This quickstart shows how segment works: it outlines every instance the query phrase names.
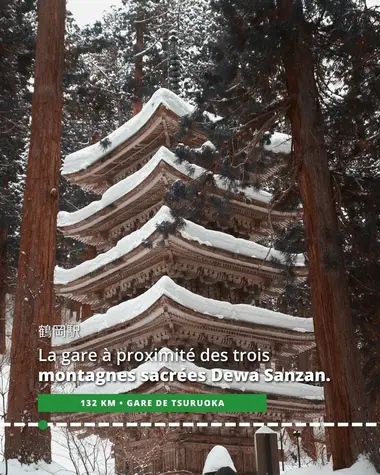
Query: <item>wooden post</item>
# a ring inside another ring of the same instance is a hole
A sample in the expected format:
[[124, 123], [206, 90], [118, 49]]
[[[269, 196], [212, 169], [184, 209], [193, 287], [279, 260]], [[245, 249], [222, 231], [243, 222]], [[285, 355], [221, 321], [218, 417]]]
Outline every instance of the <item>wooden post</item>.
[[255, 432], [256, 471], [257, 475], [280, 475], [279, 453], [278, 448], [277, 433], [266, 426], [263, 426]]
[[[77, 321], [84, 321], [91, 317], [94, 313], [92, 310], [91, 305], [87, 304], [79, 304], [78, 306], [78, 310]], [[87, 245], [84, 252], [84, 261], [94, 259], [97, 255], [97, 251], [95, 247], [93, 246]]]

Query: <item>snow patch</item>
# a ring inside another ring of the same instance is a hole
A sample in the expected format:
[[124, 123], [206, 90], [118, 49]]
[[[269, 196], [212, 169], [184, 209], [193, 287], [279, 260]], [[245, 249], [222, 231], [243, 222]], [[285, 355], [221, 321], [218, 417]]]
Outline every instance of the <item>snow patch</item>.
[[230, 467], [234, 472], [238, 472], [237, 471], [230, 455], [227, 449], [223, 446], [217, 445], [210, 451], [206, 459], [202, 474], [203, 475], [214, 472], [218, 470], [223, 467]]
[[[73, 471], [67, 470], [60, 465], [53, 462], [50, 464], [41, 461], [35, 464], [27, 465], [21, 464], [17, 459], [8, 460], [8, 475], [23, 475], [32, 473], [36, 475], [73, 475]], [[6, 474], [6, 462], [1, 460], [0, 465], [0, 474]]]
[[[86, 261], [71, 269], [67, 269], [56, 267], [55, 272], [55, 284], [66, 284], [76, 280], [116, 260], [132, 251], [149, 238], [156, 230], [158, 225], [164, 222], [172, 222], [174, 221], [169, 208], [163, 205], [156, 215], [146, 223], [138, 230], [126, 236], [119, 241], [115, 247], [91, 260]], [[274, 258], [285, 265], [284, 255], [280, 252], [241, 238], [237, 238], [222, 232], [210, 230], [185, 219], [185, 226], [178, 231], [184, 239], [195, 241], [202, 245], [211, 246], [228, 252], [268, 261]], [[305, 265], [304, 255], [297, 255], [295, 261], [295, 265], [301, 267]]]
[[276, 432], [274, 431], [267, 426], [263, 425], [256, 431], [256, 434], [272, 434]]
[[285, 473], [288, 475], [328, 475], [332, 474], [337, 475], [378, 475], [378, 473], [373, 466], [365, 456], [360, 456], [357, 462], [352, 466], [350, 468], [334, 471], [331, 464], [322, 467], [318, 466], [309, 466], [297, 469], [293, 469]]
[[271, 135], [268, 131], [267, 135], [268, 135], [265, 139], [264, 146], [264, 150], [269, 151], [275, 153], [280, 153], [287, 154], [291, 153], [292, 143], [292, 137], [287, 134], [276, 132]]

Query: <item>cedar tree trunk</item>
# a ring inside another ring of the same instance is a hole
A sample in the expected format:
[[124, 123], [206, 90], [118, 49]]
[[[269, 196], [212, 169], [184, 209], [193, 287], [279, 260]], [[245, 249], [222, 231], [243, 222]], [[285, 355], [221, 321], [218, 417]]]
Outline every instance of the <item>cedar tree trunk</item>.
[[6, 303], [7, 287], [6, 283], [7, 273], [7, 247], [8, 229], [5, 225], [0, 231], [0, 354], [5, 354], [6, 348]]
[[[279, 12], [282, 18], [296, 24], [297, 31], [293, 37], [284, 41], [284, 63], [288, 94], [293, 100], [288, 116], [291, 123], [295, 161], [304, 214], [304, 220], [310, 269], [310, 280], [312, 304], [316, 341], [322, 369], [331, 380], [325, 386], [326, 418], [328, 422], [366, 422], [370, 419], [358, 349], [355, 341], [353, 321], [350, 306], [348, 286], [339, 231], [333, 191], [324, 137], [324, 126], [314, 74], [314, 66], [311, 46], [313, 39], [302, 16], [302, 3], [292, 0], [278, 0]], [[351, 466], [360, 454], [370, 453], [377, 466], [377, 456], [370, 428], [339, 427], [329, 429], [334, 470]], [[298, 12], [296, 4], [300, 5]]]
[[[0, 230], [0, 354], [5, 354], [6, 350], [6, 312], [7, 310], [6, 306], [7, 284], [7, 269], [8, 235], [8, 227], [6, 223], [2, 223], [4, 224]], [[4, 192], [7, 193], [9, 185], [6, 177], [3, 184], [4, 188]]]
[[[59, 178], [62, 107], [62, 79], [64, 62], [65, 0], [38, 0], [38, 26], [35, 69], [34, 93], [32, 107], [32, 125], [22, 223], [19, 264], [12, 337], [11, 364], [8, 416], [8, 422], [37, 422], [41, 420], [49, 420], [49, 414], [37, 413], [37, 397], [39, 393], [50, 393], [50, 385], [38, 382], [39, 371], [50, 370], [48, 364], [39, 361], [37, 348], [42, 348], [45, 355], [51, 348], [50, 338], [39, 338], [38, 329], [40, 325], [51, 325], [54, 320], [54, 302], [53, 281], [56, 245], [56, 228], [58, 205], [58, 182]], [[50, 431], [26, 426], [22, 428], [11, 427], [6, 430], [5, 459], [17, 459], [21, 462], [29, 464], [39, 460], [51, 461], [51, 448]]]

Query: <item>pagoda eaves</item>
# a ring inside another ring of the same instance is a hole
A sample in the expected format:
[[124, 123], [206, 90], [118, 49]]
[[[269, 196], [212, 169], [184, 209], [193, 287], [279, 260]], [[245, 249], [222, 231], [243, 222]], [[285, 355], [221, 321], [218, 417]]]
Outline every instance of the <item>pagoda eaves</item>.
[[[154, 217], [138, 230], [120, 240], [114, 248], [71, 269], [56, 268], [55, 281], [57, 293], [85, 303], [95, 304], [104, 303], [104, 297], [122, 299], [119, 292], [128, 294], [130, 288], [137, 283], [143, 288], [149, 288], [162, 274], [190, 279], [203, 273], [205, 279], [215, 283], [224, 280], [228, 283], [243, 286], [245, 281], [249, 286], [259, 285], [266, 291], [276, 287], [275, 283], [281, 280], [285, 260], [281, 252], [217, 231], [210, 230], [186, 220], [185, 226], [166, 239], [156, 227], [160, 224], [173, 221], [169, 208], [164, 205]], [[301, 279], [305, 279], [308, 273], [303, 256], [298, 254], [295, 259], [294, 273]]]
[[[140, 112], [129, 120], [123, 125], [99, 142], [69, 155], [65, 158], [61, 173], [69, 180], [79, 185], [84, 189], [98, 193], [102, 193], [113, 185], [129, 175], [134, 173], [147, 163], [154, 153], [162, 146], [172, 147], [178, 142], [177, 135], [179, 131], [181, 118], [190, 115], [194, 111], [194, 107], [184, 101], [171, 91], [163, 88], [156, 91]], [[291, 137], [286, 134], [275, 132], [263, 145], [263, 149], [270, 154], [286, 156], [291, 153]], [[181, 142], [192, 147], [199, 146], [207, 140], [203, 132], [195, 128], [191, 133], [181, 138]], [[267, 181], [279, 167], [275, 162], [261, 178]], [[216, 121], [221, 118], [205, 113], [211, 121]]]
[[[102, 249], [110, 249], [120, 237], [142, 225], [163, 205], [163, 198], [167, 185], [179, 179], [187, 182], [205, 175], [208, 171], [196, 165], [191, 165], [187, 162], [179, 163], [174, 154], [165, 147], [161, 147], [147, 164], [137, 172], [114, 185], [105, 192], [101, 200], [93, 202], [82, 209], [71, 213], [61, 211], [58, 215], [58, 227], [65, 235]], [[214, 174], [214, 181], [217, 187], [216, 193], [222, 197], [231, 191], [235, 197], [228, 202], [232, 209], [230, 223], [231, 228], [236, 226], [246, 232], [252, 237], [262, 238], [268, 234], [268, 217], [269, 207], [272, 195], [264, 191], [256, 190], [252, 187], [242, 187], [236, 184], [229, 191], [229, 186], [221, 176]], [[290, 221], [301, 218], [301, 210], [290, 212], [283, 212], [272, 209], [271, 214], [271, 220], [273, 224], [283, 226]], [[211, 221], [215, 221], [214, 210], [206, 210], [206, 214]], [[215, 194], [215, 189], [209, 191]]]
[[[123, 125], [99, 142], [76, 152], [66, 157], [62, 168], [62, 174], [68, 179], [85, 189], [101, 193], [126, 176], [136, 171], [149, 160], [162, 144], [171, 147], [180, 128], [179, 122], [181, 118], [192, 113], [194, 108], [170, 91], [166, 89], [159, 89], [144, 106], [142, 110]], [[183, 142], [191, 146], [201, 145], [205, 140], [205, 136], [199, 131], [194, 131], [191, 137], [183, 138]], [[213, 119], [217, 119], [209, 115]]]
[[157, 346], [172, 343], [172, 347], [183, 341], [188, 341], [190, 345], [196, 347], [200, 341], [208, 345], [215, 344], [229, 349], [232, 345], [244, 349], [250, 348], [253, 340], [264, 350], [271, 350], [274, 359], [280, 355], [287, 357], [307, 351], [315, 347], [312, 319], [291, 316], [259, 307], [242, 304], [232, 304], [200, 296], [178, 285], [165, 275], [151, 288], [141, 295], [111, 308], [104, 314], [96, 314], [80, 324], [78, 337], [72, 338], [56, 338], [53, 343], [57, 354], [70, 349], [74, 351], [92, 350], [101, 352], [106, 346], [110, 351], [125, 346], [126, 341], [135, 348], [148, 348], [153, 340]]
[[[74, 389], [74, 393], [79, 394], [112, 394], [127, 393], [139, 389], [144, 383], [140, 373], [150, 374], [165, 369], [175, 373], [185, 371], [187, 374], [192, 373], [198, 374], [202, 372], [206, 374], [206, 381], [201, 384], [216, 388], [226, 389], [226, 381], [217, 382], [212, 376], [212, 370], [200, 367], [195, 364], [188, 361], [178, 361], [169, 362], [149, 361], [141, 364], [135, 371], [137, 380], [128, 382], [109, 382], [103, 385], [99, 386], [93, 383], [85, 383]], [[240, 371], [234, 371], [236, 377], [230, 382], [228, 382], [228, 389], [232, 391], [242, 391], [248, 393], [259, 393], [312, 401], [324, 401], [324, 392], [322, 387], [296, 382], [268, 382], [261, 372], [259, 376], [260, 380], [257, 382], [250, 381], [242, 382], [243, 378], [239, 376]], [[173, 353], [169, 348], [161, 348], [159, 355], [164, 353], [168, 354]], [[216, 368], [222, 375], [230, 371], [223, 368]], [[186, 392], [190, 389], [187, 387]]]

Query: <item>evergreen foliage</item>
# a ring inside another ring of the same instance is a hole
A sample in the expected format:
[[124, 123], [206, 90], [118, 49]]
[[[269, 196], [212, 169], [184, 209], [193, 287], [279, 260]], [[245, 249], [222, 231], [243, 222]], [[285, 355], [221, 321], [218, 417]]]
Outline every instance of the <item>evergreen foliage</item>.
[[[178, 86], [178, 92], [188, 99], [195, 96], [204, 65], [204, 52], [211, 34], [210, 0], [183, 1], [173, 0], [166, 2], [157, 0], [148, 2], [124, 0], [122, 7], [112, 9], [105, 13], [101, 21], [80, 30], [70, 15], [67, 19], [66, 58], [63, 135], [62, 140], [62, 155], [65, 156], [98, 140], [106, 148], [110, 145], [104, 137], [131, 118], [136, 86], [134, 75], [136, 54], [136, 22], [143, 24], [143, 66], [142, 89], [143, 101], [148, 100], [158, 87], [168, 87], [173, 77]], [[60, 210], [73, 211], [84, 206], [96, 198], [85, 191], [61, 178], [60, 189]], [[63, 239], [60, 234], [57, 258], [60, 266], [71, 266], [80, 262], [84, 249], [81, 244], [69, 239]], [[176, 42], [175, 52], [170, 46], [170, 42], [174, 35]]]
[[28, 134], [29, 117], [31, 101], [31, 95], [29, 83], [32, 71], [35, 42], [35, 23], [34, 12], [35, 4], [33, 0], [19, 0], [15, 1], [1, 0], [0, 5], [0, 18], [1, 22], [0, 43], [0, 157], [0, 229], [7, 229], [7, 250], [8, 278], [13, 280], [17, 263], [17, 251], [18, 247], [22, 189], [22, 179], [24, 171], [26, 139]]
[[[217, 124], [207, 124], [211, 139], [217, 146], [219, 155], [203, 157], [202, 165], [234, 179], [239, 178], [254, 186], [264, 186], [274, 193], [273, 204], [294, 207], [299, 200], [296, 163], [291, 159], [274, 162], [259, 146], [266, 142], [274, 130], [289, 132], [288, 111], [293, 98], [288, 95], [283, 61], [291, 52], [301, 28], [308, 32], [315, 63], [315, 74], [325, 127], [324, 133], [331, 169], [340, 229], [339, 236], [335, 236], [343, 245], [350, 288], [352, 310], [356, 319], [358, 343], [361, 351], [369, 390], [373, 396], [379, 389], [379, 333], [380, 317], [377, 305], [380, 290], [379, 203], [380, 179], [378, 153], [380, 143], [379, 126], [379, 77], [380, 15], [377, 7], [368, 7], [366, 2], [346, 0], [333, 1], [291, 2], [290, 21], [284, 21], [278, 13], [285, 3], [262, 0], [247, 2], [240, 0], [214, 0], [213, 4], [218, 20], [218, 34], [209, 46], [213, 65], [205, 74], [201, 94], [197, 97], [199, 107], [193, 120], [198, 121], [202, 111], [206, 110], [226, 117]], [[273, 239], [276, 247], [287, 252], [304, 252], [305, 240], [300, 226], [293, 226]], [[281, 301], [285, 311], [296, 310], [302, 290], [289, 284]], [[171, 202], [187, 193], [183, 186], [176, 184], [172, 191]], [[276, 168], [276, 179], [268, 180], [265, 170]], [[337, 260], [326, 252], [326, 258], [333, 267]], [[191, 128], [192, 119], [187, 117], [184, 129]], [[184, 157], [184, 151], [180, 148], [179, 155]]]

